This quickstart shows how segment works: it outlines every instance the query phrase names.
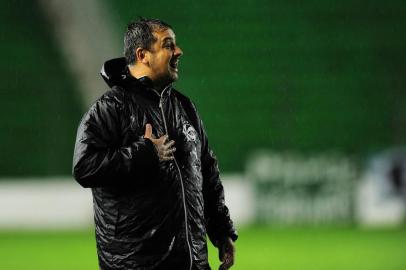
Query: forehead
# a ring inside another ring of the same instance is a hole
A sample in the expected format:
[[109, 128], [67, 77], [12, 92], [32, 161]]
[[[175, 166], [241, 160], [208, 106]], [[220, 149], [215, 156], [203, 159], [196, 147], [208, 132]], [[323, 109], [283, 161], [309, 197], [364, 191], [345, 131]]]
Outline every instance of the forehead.
[[168, 39], [176, 40], [175, 34], [172, 29], [165, 29], [167, 30], [158, 31], [154, 31], [153, 34], [156, 39], [157, 39], [157, 43], [161, 43]]

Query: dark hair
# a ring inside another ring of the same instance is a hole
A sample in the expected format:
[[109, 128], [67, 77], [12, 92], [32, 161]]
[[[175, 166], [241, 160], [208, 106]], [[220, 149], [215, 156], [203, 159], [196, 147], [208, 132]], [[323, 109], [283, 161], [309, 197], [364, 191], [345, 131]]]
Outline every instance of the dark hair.
[[145, 49], [150, 49], [152, 45], [157, 39], [153, 36], [153, 31], [161, 31], [173, 28], [170, 25], [158, 19], [148, 19], [140, 17], [139, 20], [131, 22], [128, 25], [124, 37], [124, 55], [126, 59], [127, 64], [134, 64], [137, 60], [135, 52], [138, 47]]

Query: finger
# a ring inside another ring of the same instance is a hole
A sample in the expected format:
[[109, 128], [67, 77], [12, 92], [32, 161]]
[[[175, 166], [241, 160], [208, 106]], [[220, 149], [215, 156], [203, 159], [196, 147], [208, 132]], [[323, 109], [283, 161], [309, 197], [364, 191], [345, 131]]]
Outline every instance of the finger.
[[228, 266], [229, 269], [233, 264], [234, 266], [234, 256], [230, 254], [226, 262]]
[[162, 144], [164, 144], [168, 138], [168, 135], [164, 135], [160, 137], [159, 140], [160, 140]]
[[170, 148], [172, 149], [164, 150], [163, 152], [163, 156], [171, 156], [176, 150], [176, 148]]
[[172, 156], [160, 156], [160, 160], [163, 161], [167, 161], [174, 160], [174, 157]]
[[147, 139], [151, 138], [152, 134], [152, 126], [150, 124], [146, 124], [145, 129], [145, 133], [144, 138], [149, 138]]
[[229, 266], [228, 265], [229, 268], [234, 265], [234, 254], [230, 253], [228, 259], [228, 264]]
[[171, 148], [175, 143], [175, 142], [176, 141], [172, 140], [167, 143], [162, 146], [165, 147], [167, 149]]
[[234, 263], [232, 259], [229, 255], [225, 255], [225, 257], [223, 263], [222, 262], [223, 269], [229, 269], [233, 264]]

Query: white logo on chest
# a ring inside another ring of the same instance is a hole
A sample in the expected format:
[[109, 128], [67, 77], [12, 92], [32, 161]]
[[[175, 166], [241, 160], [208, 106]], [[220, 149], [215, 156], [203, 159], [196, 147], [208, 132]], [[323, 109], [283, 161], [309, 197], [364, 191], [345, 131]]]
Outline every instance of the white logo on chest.
[[182, 131], [185, 136], [187, 141], [190, 142], [196, 142], [197, 136], [197, 134], [194, 128], [188, 123], [184, 123], [183, 125], [183, 129]]

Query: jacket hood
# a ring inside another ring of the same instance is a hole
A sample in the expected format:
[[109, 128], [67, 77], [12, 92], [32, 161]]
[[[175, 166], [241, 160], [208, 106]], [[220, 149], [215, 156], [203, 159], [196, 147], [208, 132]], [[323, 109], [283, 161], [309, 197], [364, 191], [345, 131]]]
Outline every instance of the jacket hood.
[[117, 85], [121, 86], [123, 84], [123, 80], [125, 80], [129, 75], [126, 61], [124, 57], [120, 57], [122, 58], [116, 58], [106, 61], [103, 65], [101, 69], [100, 73], [102, 77], [109, 87], [113, 87], [113, 86]]
[[126, 60], [123, 56], [119, 58], [116, 58], [106, 61], [103, 65], [100, 72], [101, 76], [110, 88], [114, 86], [119, 86], [124, 88], [131, 87], [135, 85], [141, 86], [148, 88], [153, 88], [153, 82], [149, 77], [145, 76], [138, 79], [135, 78], [131, 75], [127, 66]]

